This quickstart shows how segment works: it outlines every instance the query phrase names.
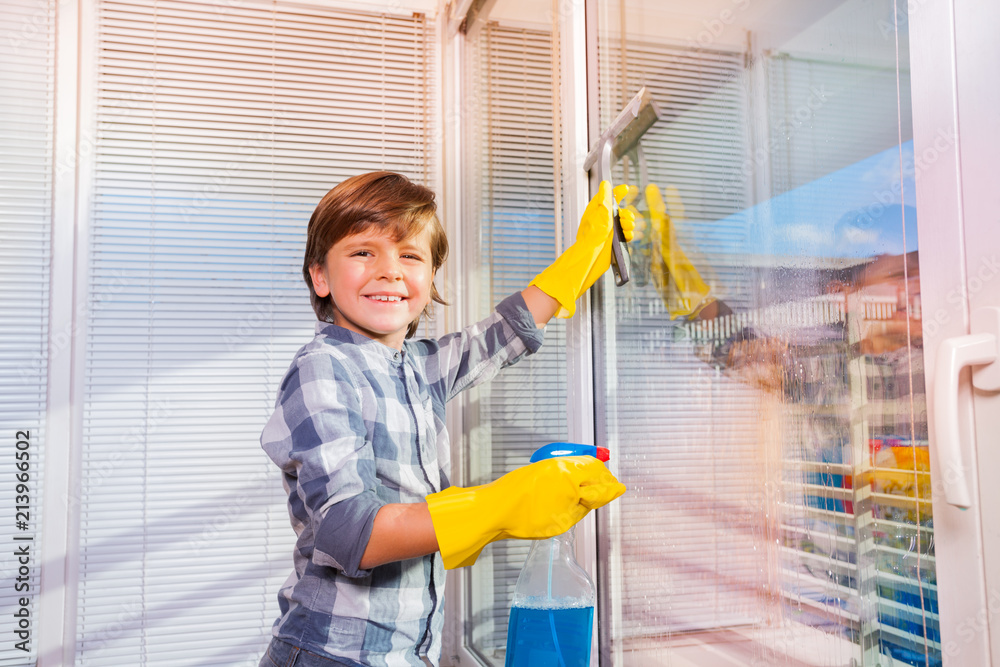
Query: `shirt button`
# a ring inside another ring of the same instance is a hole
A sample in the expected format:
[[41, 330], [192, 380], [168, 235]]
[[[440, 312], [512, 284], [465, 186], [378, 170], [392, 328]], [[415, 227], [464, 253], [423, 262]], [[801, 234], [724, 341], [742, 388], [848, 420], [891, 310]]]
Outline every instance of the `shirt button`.
[[399, 352], [395, 352], [393, 356], [394, 359], [397, 360], [400, 358], [400, 354]]

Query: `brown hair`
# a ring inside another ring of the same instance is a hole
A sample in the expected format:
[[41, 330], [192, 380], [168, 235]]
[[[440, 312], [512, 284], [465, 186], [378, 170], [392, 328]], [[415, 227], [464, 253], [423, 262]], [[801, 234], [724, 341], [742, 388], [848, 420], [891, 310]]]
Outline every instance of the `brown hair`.
[[[432, 268], [435, 273], [445, 261], [448, 253], [448, 241], [436, 213], [435, 195], [430, 189], [412, 182], [401, 174], [385, 171], [377, 171], [351, 177], [330, 190], [321, 200], [315, 209], [309, 222], [303, 268], [303, 276], [309, 289], [312, 306], [320, 321], [333, 322], [334, 308], [331, 296], [320, 297], [316, 294], [310, 271], [311, 266], [325, 264], [327, 252], [336, 243], [345, 237], [379, 228], [398, 242], [409, 238], [429, 227], [431, 231], [430, 243]], [[421, 317], [429, 314], [429, 303], [420, 316], [408, 326], [406, 337], [411, 338], [418, 328]], [[447, 305], [432, 282], [431, 297], [433, 302]]]

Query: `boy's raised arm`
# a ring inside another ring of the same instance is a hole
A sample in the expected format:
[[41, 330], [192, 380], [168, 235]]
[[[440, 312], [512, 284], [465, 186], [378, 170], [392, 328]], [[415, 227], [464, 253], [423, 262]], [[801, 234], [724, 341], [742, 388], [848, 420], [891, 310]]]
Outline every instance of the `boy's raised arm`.
[[[576, 300], [581, 296], [610, 268], [613, 237], [613, 197], [619, 201], [628, 191], [628, 185], [620, 185], [612, 190], [608, 181], [602, 181], [597, 194], [589, 203], [582, 216], [575, 242], [560, 255], [553, 263], [534, 278], [522, 295], [538, 326], [544, 326], [552, 316], [567, 318], [574, 314]], [[634, 213], [622, 207], [619, 211], [622, 229], [628, 242], [632, 239], [634, 231]], [[549, 299], [545, 301], [531, 291], [534, 286]]]

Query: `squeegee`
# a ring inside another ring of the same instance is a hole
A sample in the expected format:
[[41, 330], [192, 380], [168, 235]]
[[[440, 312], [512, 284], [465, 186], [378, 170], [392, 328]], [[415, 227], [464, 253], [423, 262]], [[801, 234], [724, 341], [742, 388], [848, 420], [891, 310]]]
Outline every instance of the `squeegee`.
[[[584, 169], [590, 171], [596, 164], [598, 181], [606, 180], [613, 186], [611, 175], [612, 165], [636, 146], [642, 136], [660, 117], [660, 112], [646, 88], [642, 87], [620, 113], [612, 124], [599, 138], [584, 162]], [[614, 240], [612, 244], [612, 265], [615, 275], [616, 285], [621, 286], [629, 281], [629, 255], [620, 221], [617, 202], [613, 198], [614, 229]]]

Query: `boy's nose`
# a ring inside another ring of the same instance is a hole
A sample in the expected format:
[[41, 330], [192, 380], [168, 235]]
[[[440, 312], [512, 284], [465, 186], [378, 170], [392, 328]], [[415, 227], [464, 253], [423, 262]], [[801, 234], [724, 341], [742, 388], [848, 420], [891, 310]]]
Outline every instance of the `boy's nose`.
[[400, 264], [395, 258], [387, 257], [379, 264], [379, 277], [394, 280], [401, 280], [403, 276]]

